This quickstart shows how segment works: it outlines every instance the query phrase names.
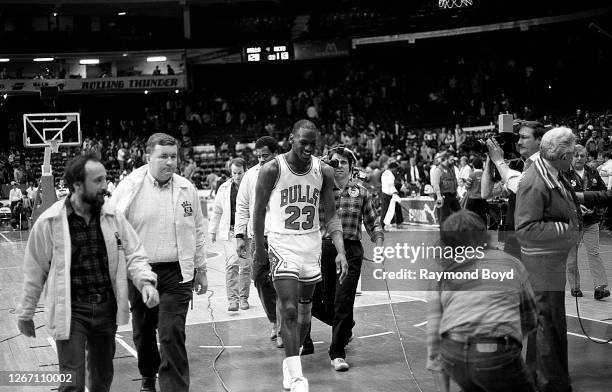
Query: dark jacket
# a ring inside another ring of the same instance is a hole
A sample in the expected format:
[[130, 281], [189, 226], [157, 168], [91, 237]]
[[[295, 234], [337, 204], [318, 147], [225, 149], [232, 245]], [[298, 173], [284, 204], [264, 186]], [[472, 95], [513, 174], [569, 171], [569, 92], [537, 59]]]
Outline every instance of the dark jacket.
[[[606, 186], [597, 171], [585, 166], [584, 171], [584, 178], [581, 178], [572, 167], [568, 172], [567, 177], [575, 192], [596, 191], [606, 191]], [[596, 211], [592, 211], [594, 212], [583, 215], [583, 222], [585, 226], [594, 224], [599, 222], [600, 216]]]
[[527, 170], [520, 182], [516, 199], [515, 222], [516, 233], [520, 244], [522, 253], [531, 256], [566, 252], [578, 242], [582, 228], [582, 220], [578, 201], [574, 192], [568, 183], [565, 187], [570, 197], [564, 196], [560, 181], [553, 176], [546, 166], [543, 159], [539, 157]]

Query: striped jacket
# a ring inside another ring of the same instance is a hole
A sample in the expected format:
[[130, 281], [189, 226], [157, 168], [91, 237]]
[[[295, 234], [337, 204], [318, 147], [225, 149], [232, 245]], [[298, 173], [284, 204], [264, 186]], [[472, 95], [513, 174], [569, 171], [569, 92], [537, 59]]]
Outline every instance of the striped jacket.
[[[582, 224], [582, 219], [578, 202], [575, 194], [567, 180], [555, 178], [542, 157], [538, 157], [524, 175], [519, 184], [516, 200], [515, 219], [515, 227], [522, 253], [531, 256], [536, 256], [540, 254], [565, 253], [579, 241]], [[565, 187], [561, 184], [566, 181]]]

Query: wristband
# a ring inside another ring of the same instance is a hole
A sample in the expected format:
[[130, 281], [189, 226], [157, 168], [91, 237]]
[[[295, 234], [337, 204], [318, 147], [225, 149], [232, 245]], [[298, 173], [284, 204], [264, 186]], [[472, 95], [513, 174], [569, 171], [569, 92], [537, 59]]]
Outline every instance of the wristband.
[[207, 272], [207, 268], [205, 264], [204, 264], [200, 266], [195, 268], [196, 272], [200, 272], [200, 273], [204, 272], [205, 273]]

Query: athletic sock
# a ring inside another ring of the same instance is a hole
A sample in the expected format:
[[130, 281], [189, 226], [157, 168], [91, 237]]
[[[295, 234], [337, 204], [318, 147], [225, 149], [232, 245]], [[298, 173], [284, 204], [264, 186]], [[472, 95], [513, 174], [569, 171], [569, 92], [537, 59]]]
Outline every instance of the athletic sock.
[[301, 360], [300, 356], [292, 356], [284, 359], [286, 362], [289, 372], [290, 375], [292, 380], [298, 377], [303, 377], [302, 369]]

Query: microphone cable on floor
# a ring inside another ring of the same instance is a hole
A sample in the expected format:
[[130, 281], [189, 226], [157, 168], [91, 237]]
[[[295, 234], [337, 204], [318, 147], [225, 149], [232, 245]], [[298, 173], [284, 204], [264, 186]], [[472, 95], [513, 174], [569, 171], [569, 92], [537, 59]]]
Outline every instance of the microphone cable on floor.
[[582, 331], [586, 338], [592, 342], [598, 344], [607, 344], [611, 342], [612, 342], [612, 338], [606, 340], [604, 339], [600, 339], [601, 341], [596, 340], [593, 338], [586, 332], [584, 327], [582, 321], [579, 310], [578, 301], [578, 297], [575, 297], [576, 307], [577, 317]]
[[221, 347], [220, 351], [218, 352], [213, 361], [212, 366], [214, 372], [216, 376], [219, 380], [225, 392], [230, 392], [229, 388], [228, 388], [223, 379], [219, 371], [216, 367], [216, 363], [220, 357], [226, 349], [225, 345], [223, 340], [219, 334], [216, 327], [216, 322], [214, 317], [214, 313], [211, 302], [211, 298], [214, 294], [214, 290], [208, 290], [210, 293], [207, 298], [208, 303], [207, 304], [207, 309], [210, 315], [212, 323], [213, 331], [219, 342]]

